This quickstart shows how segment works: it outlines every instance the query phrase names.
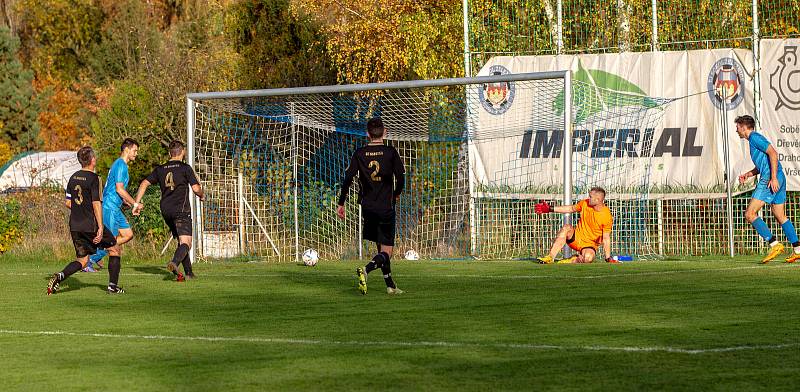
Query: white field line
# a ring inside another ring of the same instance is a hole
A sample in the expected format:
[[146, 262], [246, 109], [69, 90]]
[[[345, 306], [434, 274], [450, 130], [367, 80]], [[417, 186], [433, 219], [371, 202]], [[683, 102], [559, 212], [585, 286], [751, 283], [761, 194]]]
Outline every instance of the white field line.
[[97, 333], [79, 333], [63, 331], [40, 331], [0, 330], [0, 335], [19, 336], [60, 336], [130, 340], [179, 341], [188, 341], [238, 343], [283, 344], [295, 345], [344, 346], [357, 347], [364, 346], [424, 348], [431, 347], [489, 349], [512, 349], [534, 351], [554, 350], [565, 351], [597, 351], [643, 353], [657, 352], [694, 355], [743, 351], [772, 350], [800, 347], [800, 343], [786, 343], [766, 345], [744, 345], [724, 347], [702, 348], [684, 348], [664, 346], [626, 346], [578, 345], [574, 346], [562, 345], [518, 343], [479, 343], [436, 341], [349, 341], [283, 338], [241, 337], [190, 336], [144, 335]]
[[[519, 275], [493, 275], [471, 274], [436, 274], [422, 275], [399, 273], [395, 273], [396, 277], [413, 278], [426, 278], [430, 279], [441, 278], [461, 278], [515, 280], [542, 279], [575, 279], [579, 280], [588, 279], [624, 278], [629, 277], [697, 273], [735, 271], [755, 269], [769, 270], [781, 268], [789, 268], [796, 267], [792, 264], [781, 264], [770, 266], [757, 265], [723, 268], [712, 268], [690, 269], [671, 270], [644, 272], [614, 273], [579, 276], [563, 275], [528, 275], [521, 271]], [[306, 272], [286, 272], [282, 273], [261, 273], [221, 274], [215, 273], [205, 274], [201, 277], [239, 277], [250, 278], [273, 277], [288, 277], [300, 275], [323, 277], [351, 277], [355, 274], [337, 274]], [[18, 272], [0, 273], [0, 276], [42, 276], [50, 274], [43, 272]], [[163, 274], [145, 273], [126, 273], [124, 268], [121, 275], [126, 276], [150, 276], [163, 279]], [[106, 275], [101, 272], [95, 275]], [[81, 276], [86, 274], [78, 274]]]

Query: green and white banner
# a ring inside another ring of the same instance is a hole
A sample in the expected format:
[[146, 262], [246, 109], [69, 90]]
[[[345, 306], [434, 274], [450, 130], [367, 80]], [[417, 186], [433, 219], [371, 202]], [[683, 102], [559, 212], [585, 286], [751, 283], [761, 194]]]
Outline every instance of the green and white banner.
[[[583, 164], [592, 172], [580, 181], [595, 182], [584, 184], [610, 187], [605, 183], [611, 181], [619, 189], [632, 189], [646, 184], [654, 191], [716, 193], [724, 191], [724, 168], [722, 95], [727, 96], [730, 153], [733, 172], [737, 174], [752, 167], [747, 142], [738, 138], [733, 120], [737, 115], [754, 114], [753, 73], [754, 60], [751, 50], [721, 49], [677, 52], [661, 52], [544, 56], [495, 57], [484, 66], [479, 75], [549, 71], [570, 69], [575, 82], [573, 104], [576, 108], [573, 151], [587, 157]], [[545, 188], [559, 183], [562, 174], [560, 136], [546, 129], [523, 129], [536, 127], [512, 119], [526, 115], [541, 118], [563, 109], [563, 101], [543, 102], [554, 98], [552, 94], [524, 93], [516, 88], [517, 97], [503, 101], [502, 94], [483, 97], [478, 109], [477, 134], [483, 129], [503, 128], [509, 137], [485, 140], [478, 138], [472, 143], [473, 173], [478, 184], [501, 185], [509, 189]], [[661, 107], [653, 97], [682, 98]], [[620, 94], [641, 99], [619, 99]]]

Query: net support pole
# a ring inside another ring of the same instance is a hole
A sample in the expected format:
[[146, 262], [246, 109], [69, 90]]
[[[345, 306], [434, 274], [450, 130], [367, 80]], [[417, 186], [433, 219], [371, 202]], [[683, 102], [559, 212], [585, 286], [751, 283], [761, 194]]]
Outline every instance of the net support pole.
[[754, 81], [754, 85], [753, 89], [754, 95], [754, 107], [756, 123], [755, 128], [756, 131], [760, 130], [760, 125], [762, 105], [761, 87], [760, 82], [761, 78], [760, 55], [760, 32], [758, 14], [758, 0], [752, 0], [752, 24], [753, 34], [752, 38], [753, 42]]
[[245, 217], [244, 194], [244, 183], [243, 174], [241, 168], [239, 168], [237, 176], [237, 191], [238, 211], [239, 240], [239, 251], [240, 255], [245, 255], [245, 246], [246, 232]]
[[[195, 161], [195, 101], [187, 97], [186, 113], [187, 125], [187, 157], [188, 163], [192, 169], [196, 172]], [[192, 233], [193, 240], [190, 245], [189, 256], [190, 263], [194, 264], [196, 260], [196, 246], [198, 237], [203, 234], [197, 230], [197, 226], [193, 226]], [[200, 221], [196, 219], [199, 215], [199, 209], [197, 203], [196, 196], [193, 192], [190, 198], [189, 197], [191, 215], [195, 219], [195, 223]]]
[[[571, 205], [573, 197], [572, 192], [573, 188], [572, 183], [572, 104], [571, 77], [571, 71], [567, 70], [564, 74], [564, 131], [562, 151], [562, 159], [564, 187], [563, 205]], [[564, 214], [564, 224], [571, 224], [571, 214]], [[569, 248], [565, 244], [565, 249]]]
[[[469, 95], [469, 90], [465, 91], [467, 105], [466, 110], [466, 124], [467, 172], [469, 188], [469, 198], [468, 196], [469, 208], [470, 236], [470, 255], [476, 257], [478, 252], [477, 246], [478, 232], [478, 227], [476, 219], [475, 198], [475, 179], [473, 173], [472, 135], [470, 127], [471, 121], [471, 115]], [[469, 0], [463, 0], [462, 2], [464, 37], [464, 63], [465, 77], [471, 77], [471, 62], [469, 37], [470, 33], [469, 26]]]
[[359, 203], [358, 208], [359, 213], [358, 220], [358, 251], [359, 259], [363, 261], [363, 228], [362, 211], [362, 207]]
[[658, 21], [657, 6], [658, 0], [651, 0], [651, 12], [652, 10], [651, 17], [652, 23], [651, 46], [651, 50], [655, 52], [659, 50], [658, 39]]
[[293, 182], [294, 222], [295, 261], [300, 262], [299, 226], [298, 199], [298, 186], [299, 182], [298, 173], [298, 156], [299, 154], [297, 136], [298, 128], [296, 124], [294, 112], [294, 103], [290, 103], [290, 117], [292, 122], [291, 133], [291, 143], [293, 174]]
[[728, 100], [727, 96], [723, 96], [722, 103], [723, 138], [724, 158], [724, 164], [726, 188], [727, 220], [729, 252], [730, 257], [734, 257], [734, 238], [732, 192], [733, 177], [731, 172], [730, 155], [729, 135], [728, 114], [728, 110], [727, 106]]

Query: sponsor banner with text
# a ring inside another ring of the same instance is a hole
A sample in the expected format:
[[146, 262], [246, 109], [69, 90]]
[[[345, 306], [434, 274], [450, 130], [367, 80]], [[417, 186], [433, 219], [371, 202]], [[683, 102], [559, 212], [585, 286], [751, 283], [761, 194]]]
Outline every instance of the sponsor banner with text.
[[[484, 67], [479, 75], [569, 70], [585, 89], [608, 89], [643, 98], [620, 103], [620, 99], [604, 101], [602, 105], [590, 106], [585, 92], [574, 95], [573, 104], [577, 106], [573, 138], [573, 151], [591, 158], [588, 165], [621, 171], [625, 175], [614, 180], [619, 188], [641, 186], [643, 180], [652, 188], [691, 189], [695, 190], [724, 189], [723, 119], [721, 94], [727, 95], [729, 134], [733, 172], [738, 173], [751, 168], [747, 143], [737, 137], [733, 120], [737, 115], [753, 114], [752, 51], [737, 49], [578, 55], [494, 57]], [[531, 189], [531, 183], [543, 187], [560, 184], [563, 131], [508, 120], [519, 116], [543, 117], [542, 112], [559, 110], [559, 102], [542, 102], [553, 99], [552, 95], [523, 90], [510, 83], [505, 87], [485, 86], [478, 107], [477, 135], [483, 129], [504, 129], [505, 138], [477, 138], [472, 142], [473, 174], [480, 185], [499, 185], [508, 189]], [[652, 97], [681, 98], [669, 104], [652, 109], [659, 120], [649, 129], [635, 106], [649, 107]]]
[[777, 151], [787, 179], [787, 190], [800, 190], [800, 39], [765, 39], [760, 41], [761, 81], [761, 89], [762, 99], [760, 125], [761, 132], [772, 142]]

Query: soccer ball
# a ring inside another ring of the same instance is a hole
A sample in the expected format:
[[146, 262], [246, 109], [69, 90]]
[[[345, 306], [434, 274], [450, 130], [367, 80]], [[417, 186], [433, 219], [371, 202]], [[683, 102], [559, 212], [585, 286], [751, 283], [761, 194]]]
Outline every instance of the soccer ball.
[[302, 257], [303, 263], [307, 266], [311, 267], [316, 265], [318, 261], [319, 257], [317, 251], [313, 249], [306, 249], [302, 255]]
[[413, 249], [409, 249], [405, 254], [404, 256], [406, 260], [419, 260], [419, 254], [415, 251]]

